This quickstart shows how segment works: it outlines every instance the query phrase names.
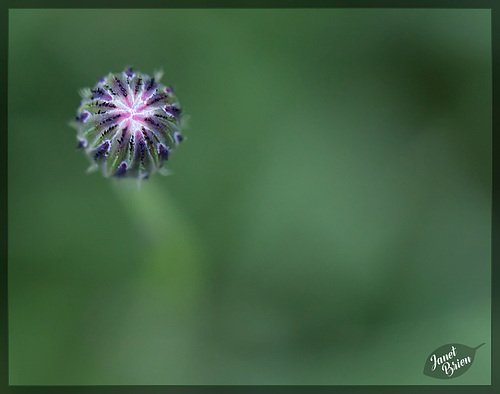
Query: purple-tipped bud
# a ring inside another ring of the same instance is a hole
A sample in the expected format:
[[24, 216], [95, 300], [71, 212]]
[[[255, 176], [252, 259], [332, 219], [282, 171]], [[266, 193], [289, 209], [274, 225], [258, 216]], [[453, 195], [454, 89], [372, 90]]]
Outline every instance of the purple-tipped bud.
[[178, 108], [174, 105], [166, 105], [165, 107], [165, 111], [172, 116], [177, 119], [178, 119], [181, 113], [181, 109]]
[[164, 161], [168, 160], [169, 154], [168, 148], [164, 145], [164, 144], [160, 143], [158, 145], [158, 154]]
[[90, 115], [89, 112], [85, 111], [76, 116], [76, 120], [79, 122], [85, 122], [89, 115]]
[[125, 75], [130, 78], [133, 78], [135, 76], [135, 72], [134, 74], [132, 67], [130, 67], [125, 71]]
[[100, 145], [94, 150], [94, 159], [102, 158], [103, 157], [107, 155], [110, 149], [110, 144], [109, 140], [107, 140]]
[[177, 132], [174, 132], [174, 138], [177, 144], [183, 141], [184, 139], [184, 137]]
[[146, 91], [150, 91], [154, 89], [158, 86], [155, 81], [155, 79], [154, 77], [146, 81], [146, 86], [145, 84]]
[[124, 176], [128, 169], [128, 164], [124, 161], [122, 161], [119, 166], [118, 166], [116, 171], [114, 175], [117, 176]]
[[104, 88], [100, 87], [96, 87], [95, 89], [91, 90], [92, 96], [91, 95], [91, 100], [98, 98], [108, 101], [112, 101], [112, 97]]
[[77, 112], [76, 123], [78, 147], [84, 150], [91, 161], [96, 162], [105, 176], [131, 177], [144, 178], [158, 170], [168, 158], [182, 138], [180, 134], [180, 110], [178, 101], [171, 88], [161, 85], [157, 79], [128, 68], [121, 73], [111, 74], [99, 80], [98, 84], [88, 93], [82, 93], [83, 99]]
[[84, 139], [78, 139], [78, 144], [77, 148], [80, 149], [86, 148], [87, 144], [87, 141]]

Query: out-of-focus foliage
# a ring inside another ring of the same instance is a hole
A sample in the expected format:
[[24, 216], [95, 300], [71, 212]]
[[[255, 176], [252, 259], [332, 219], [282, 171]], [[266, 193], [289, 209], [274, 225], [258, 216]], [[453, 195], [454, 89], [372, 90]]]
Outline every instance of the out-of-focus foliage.
[[[490, 384], [491, 67], [489, 10], [295, 10], [11, 10], [9, 25], [9, 308], [10, 384]], [[79, 104], [78, 88], [93, 85], [98, 77], [131, 65], [147, 74], [163, 67], [163, 83], [173, 85], [189, 119], [186, 142], [173, 154], [168, 166], [176, 175], [150, 178], [140, 186], [84, 173], [88, 162], [76, 148], [75, 132], [67, 125]], [[429, 352], [447, 343], [461, 343], [473, 347], [485, 341], [469, 372], [451, 381], [433, 380], [422, 373]]]

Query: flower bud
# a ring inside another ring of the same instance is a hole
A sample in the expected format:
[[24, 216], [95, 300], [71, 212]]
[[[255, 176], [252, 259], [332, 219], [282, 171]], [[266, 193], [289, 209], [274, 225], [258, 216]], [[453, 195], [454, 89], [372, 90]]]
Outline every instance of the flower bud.
[[78, 148], [82, 149], [95, 167], [99, 167], [104, 176], [130, 177], [144, 179], [162, 167], [163, 163], [169, 159], [172, 152], [182, 140], [180, 121], [181, 109], [172, 88], [164, 86], [159, 83], [160, 76], [151, 77], [128, 68], [122, 73], [111, 74], [100, 79], [93, 89], [85, 89], [81, 91], [82, 101], [73, 124], [77, 130]]

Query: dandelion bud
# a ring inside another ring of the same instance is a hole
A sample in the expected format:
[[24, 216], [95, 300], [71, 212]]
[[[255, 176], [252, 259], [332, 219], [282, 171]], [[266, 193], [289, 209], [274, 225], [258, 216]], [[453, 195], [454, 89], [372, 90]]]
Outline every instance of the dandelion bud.
[[151, 77], [128, 68], [122, 73], [110, 74], [104, 78], [101, 78], [93, 89], [85, 89], [81, 91], [82, 100], [74, 124], [77, 131], [78, 148], [82, 149], [91, 161], [93, 166], [100, 168], [104, 176], [130, 177], [144, 179], [159, 169], [182, 140], [180, 122], [181, 109], [172, 89], [159, 83], [159, 76]]

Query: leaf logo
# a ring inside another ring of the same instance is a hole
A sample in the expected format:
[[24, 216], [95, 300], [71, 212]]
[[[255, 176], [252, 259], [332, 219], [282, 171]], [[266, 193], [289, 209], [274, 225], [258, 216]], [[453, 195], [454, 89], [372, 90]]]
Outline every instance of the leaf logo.
[[474, 348], [459, 344], [448, 344], [440, 347], [430, 354], [426, 361], [423, 373], [428, 376], [440, 379], [446, 379], [458, 377], [466, 372], [471, 366], [474, 360], [476, 350], [486, 343], [483, 343]]

